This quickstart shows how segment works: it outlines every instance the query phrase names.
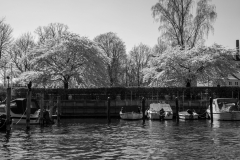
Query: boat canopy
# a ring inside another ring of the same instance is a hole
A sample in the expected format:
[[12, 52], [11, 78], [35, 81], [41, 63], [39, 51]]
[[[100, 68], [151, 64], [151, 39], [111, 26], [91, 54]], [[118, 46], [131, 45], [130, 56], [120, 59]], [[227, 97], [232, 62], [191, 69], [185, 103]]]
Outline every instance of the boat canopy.
[[155, 111], [159, 111], [163, 108], [164, 111], [168, 111], [172, 112], [172, 107], [171, 109], [170, 104], [162, 103], [154, 103], [150, 104], [150, 106], [149, 110]]
[[238, 99], [229, 98], [227, 99], [217, 99], [217, 103], [220, 110], [225, 112], [234, 111], [239, 111], [238, 104], [237, 106], [238, 100]]
[[[22, 114], [26, 111], [27, 99], [25, 98], [17, 98], [19, 99], [12, 100], [10, 103], [10, 108], [13, 113], [18, 114]], [[34, 99], [31, 100], [30, 113], [32, 114], [36, 113], [34, 112], [36, 111], [41, 108], [38, 105], [37, 101]]]

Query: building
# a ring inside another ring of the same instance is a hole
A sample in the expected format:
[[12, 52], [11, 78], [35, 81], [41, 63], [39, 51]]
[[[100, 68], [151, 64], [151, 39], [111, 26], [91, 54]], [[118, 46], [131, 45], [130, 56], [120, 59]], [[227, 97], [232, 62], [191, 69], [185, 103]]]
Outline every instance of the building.
[[229, 76], [229, 77], [224, 80], [225, 84], [226, 85], [222, 84], [225, 86], [229, 86], [233, 87], [240, 86], [240, 73], [236, 73], [238, 74], [230, 75]]

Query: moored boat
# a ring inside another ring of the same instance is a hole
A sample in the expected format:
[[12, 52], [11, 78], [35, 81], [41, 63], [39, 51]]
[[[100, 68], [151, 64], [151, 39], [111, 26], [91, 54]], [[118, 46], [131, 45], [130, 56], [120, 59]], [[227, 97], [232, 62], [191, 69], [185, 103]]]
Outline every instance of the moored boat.
[[190, 120], [194, 120], [198, 119], [198, 115], [199, 116], [194, 110], [187, 109], [189, 110], [179, 112], [179, 119]]
[[[238, 99], [230, 98], [216, 98], [214, 99], [213, 100], [212, 106], [213, 118], [215, 120], [223, 120], [230, 121], [239, 121], [240, 119], [240, 108], [239, 104]], [[210, 118], [210, 105], [207, 110], [207, 114]]]
[[[12, 100], [10, 103], [10, 114], [12, 122], [12, 124], [26, 124], [26, 113], [27, 99], [25, 98], [19, 98]], [[39, 124], [40, 118], [40, 108], [36, 100], [34, 99], [31, 100], [30, 111], [30, 124]], [[6, 114], [6, 105], [7, 104], [4, 103], [0, 104], [0, 114]]]
[[122, 107], [121, 111], [119, 113], [121, 119], [128, 120], [139, 120], [143, 118], [143, 115], [141, 110], [140, 107], [134, 106], [135, 107], [130, 106], [132, 107]]
[[171, 107], [170, 104], [162, 103], [152, 103], [147, 111], [147, 116], [148, 118], [153, 120], [154, 119], [164, 119], [166, 120], [173, 119], [173, 112]]

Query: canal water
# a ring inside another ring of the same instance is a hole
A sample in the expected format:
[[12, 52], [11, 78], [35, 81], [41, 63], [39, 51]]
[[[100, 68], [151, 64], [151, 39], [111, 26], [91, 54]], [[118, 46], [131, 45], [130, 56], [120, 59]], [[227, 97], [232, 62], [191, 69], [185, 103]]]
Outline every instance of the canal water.
[[175, 120], [161, 121], [156, 121], [146, 120], [144, 126], [141, 121], [126, 121], [118, 119], [112, 119], [112, 123], [108, 125], [106, 119], [62, 119], [60, 123], [48, 127], [32, 126], [29, 131], [26, 131], [25, 126], [18, 125], [14, 125], [10, 134], [8, 136], [5, 132], [0, 132], [0, 159], [62, 159], [171, 159], [187, 159], [185, 160], [194, 159], [240, 159], [240, 122], [222, 122], [216, 121], [211, 124], [209, 120], [179, 121], [178, 124]]

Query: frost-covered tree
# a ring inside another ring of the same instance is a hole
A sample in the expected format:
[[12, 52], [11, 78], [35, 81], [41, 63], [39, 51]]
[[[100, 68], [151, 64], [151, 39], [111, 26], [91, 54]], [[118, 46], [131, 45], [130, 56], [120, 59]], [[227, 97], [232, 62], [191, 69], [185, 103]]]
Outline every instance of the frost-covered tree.
[[102, 34], [99, 35], [94, 38], [94, 41], [98, 43], [100, 47], [104, 52], [104, 53], [110, 60], [108, 64], [107, 65], [108, 75], [110, 83], [110, 86], [116, 86], [123, 85], [125, 82], [123, 76], [124, 78], [125, 64], [127, 55], [126, 54], [126, 48], [124, 43], [115, 33], [109, 32], [108, 33]]
[[196, 85], [196, 82], [200, 82], [205, 83], [210, 79], [212, 81], [220, 80], [221, 79], [226, 78], [231, 74], [237, 73], [237, 67], [236, 69], [237, 62], [233, 59], [233, 55], [235, 55], [235, 50], [227, 49], [220, 45], [214, 44], [213, 46], [209, 47], [198, 46], [193, 48], [188, 48], [182, 49], [182, 47], [170, 47], [161, 55], [150, 60], [149, 67], [144, 70], [144, 79], [151, 82], [151, 85], [160, 86], [189, 86]]
[[106, 71], [106, 63], [108, 63], [108, 59], [103, 53], [96, 43], [92, 41], [85, 37], [81, 37], [75, 34], [69, 33], [68, 31], [64, 31], [60, 35], [58, 31], [58, 36], [50, 36], [46, 38], [37, 44], [32, 51], [34, 57], [31, 62], [33, 65], [33, 69], [30, 71], [22, 73], [15, 81], [26, 83], [31, 80], [35, 86], [40, 86], [45, 85], [48, 87], [64, 87], [65, 89], [69, 88], [90, 87], [101, 87], [106, 86], [109, 84]]
[[162, 38], [164, 38], [172, 43], [172, 46], [180, 45], [181, 46], [188, 46], [193, 47], [197, 44], [204, 43], [204, 37], [208, 35], [210, 31], [214, 30], [213, 26], [213, 22], [216, 20], [217, 14], [215, 10], [215, 6], [210, 4], [210, 0], [159, 0], [152, 8], [153, 16], [157, 22], [160, 22], [159, 30], [160, 30]]

